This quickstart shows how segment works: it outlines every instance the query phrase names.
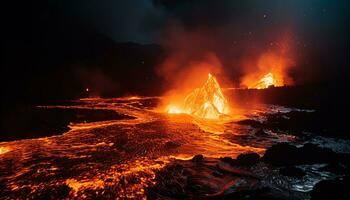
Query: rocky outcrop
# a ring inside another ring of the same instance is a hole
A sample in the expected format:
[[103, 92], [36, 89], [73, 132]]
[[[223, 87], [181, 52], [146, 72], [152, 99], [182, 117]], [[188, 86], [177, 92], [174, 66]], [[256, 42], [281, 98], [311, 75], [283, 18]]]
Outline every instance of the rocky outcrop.
[[340, 155], [337, 154], [330, 149], [320, 147], [314, 144], [308, 143], [303, 146], [299, 148], [296, 147], [287, 143], [281, 143], [274, 145], [268, 149], [262, 159], [263, 161], [276, 166], [282, 166], [299, 165], [304, 164], [327, 163], [336, 162], [340, 159]]
[[315, 185], [313, 190], [311, 193], [311, 200], [332, 199], [348, 199], [348, 193], [350, 182], [348, 175], [347, 177], [333, 180], [325, 180], [321, 181]]

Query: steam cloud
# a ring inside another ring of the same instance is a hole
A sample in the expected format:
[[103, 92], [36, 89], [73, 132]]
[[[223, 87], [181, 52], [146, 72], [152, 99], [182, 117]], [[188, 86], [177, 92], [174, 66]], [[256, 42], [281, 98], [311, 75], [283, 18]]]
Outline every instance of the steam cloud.
[[188, 71], [193, 71], [193, 67], [195, 63], [199, 64], [204, 72], [210, 71], [214, 73], [220, 73], [225, 82], [231, 81], [234, 85], [238, 86], [241, 78], [245, 71], [244, 66], [248, 60], [257, 60], [260, 55], [268, 51], [280, 51], [282, 47], [278, 43], [288, 35], [288, 40], [294, 40], [292, 32], [294, 24], [285, 16], [274, 19], [269, 15], [268, 11], [262, 8], [255, 9], [263, 5], [258, 1], [252, 2], [230, 1], [226, 0], [218, 2], [206, 0], [200, 1], [176, 1], [154, 0], [153, 2], [156, 8], [162, 10], [166, 22], [158, 39], [158, 43], [162, 44], [168, 54], [168, 58], [158, 70], [161, 76], [164, 76], [165, 80], [171, 84], [174, 82], [173, 77], [179, 78]]
[[[293, 60], [288, 67], [288, 74], [297, 85], [320, 78], [324, 71], [333, 72], [328, 68], [328, 64], [334, 63], [334, 57], [341, 58], [340, 54], [330, 56], [319, 49], [323, 49], [340, 47], [344, 45], [342, 39], [331, 37], [332, 34], [350, 32], [343, 30], [342, 26], [333, 25], [339, 22], [346, 22], [345, 17], [334, 13], [336, 9], [341, 10], [341, 4], [314, 0], [310, 1], [260, 1], [256, 0], [248, 1], [238, 1], [224, 0], [220, 1], [202, 0], [153, 0], [153, 5], [157, 10], [163, 22], [158, 21], [151, 26], [158, 27], [156, 42], [162, 44], [168, 54], [169, 58], [158, 70], [167, 82], [172, 82], [171, 77], [187, 70], [193, 61], [206, 63], [208, 59], [206, 55], [215, 56], [222, 67], [215, 69], [224, 75], [237, 86], [245, 72], [247, 63], [251, 64], [250, 68], [254, 68], [255, 62], [263, 54], [272, 52], [287, 55], [289, 60]], [[342, 65], [341, 59], [335, 59], [338, 65]], [[287, 42], [289, 52], [285, 52], [285, 46]], [[334, 42], [331, 47], [329, 40]], [[170, 68], [168, 62], [173, 62]], [[337, 29], [330, 29], [326, 27], [332, 27]]]

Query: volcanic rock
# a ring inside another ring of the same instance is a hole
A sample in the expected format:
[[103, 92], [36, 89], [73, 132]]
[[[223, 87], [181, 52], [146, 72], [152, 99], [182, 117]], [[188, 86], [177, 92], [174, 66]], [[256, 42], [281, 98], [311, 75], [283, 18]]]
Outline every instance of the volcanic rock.
[[336, 161], [338, 156], [337, 155], [337, 154], [330, 149], [320, 147], [315, 144], [308, 143], [303, 146], [304, 147], [299, 148], [300, 153], [301, 157], [301, 162], [304, 164], [323, 163], [327, 163]]
[[319, 169], [322, 171], [325, 171], [330, 172], [336, 174], [344, 174], [346, 173], [346, 169], [345, 166], [342, 165], [338, 163], [332, 163], [328, 164], [325, 166]]
[[[210, 198], [219, 199], [228, 198], [233, 196], [241, 198], [253, 194], [261, 188], [260, 180], [252, 175], [249, 169], [246, 170], [222, 163], [220, 160], [216, 159], [205, 158], [201, 155], [197, 155], [191, 160], [175, 160], [174, 162], [157, 172], [155, 179], [156, 184], [146, 190], [148, 199], [206, 199]], [[220, 168], [220, 162], [225, 167]], [[183, 167], [176, 167], [180, 164]], [[196, 162], [200, 161], [200, 165]]]
[[245, 125], [250, 126], [255, 128], [259, 128], [263, 127], [263, 124], [261, 122], [254, 120], [250, 119], [246, 119], [244, 120], [238, 121], [237, 123], [241, 125]]
[[225, 163], [232, 165], [233, 165], [237, 164], [237, 160], [230, 157], [222, 157], [218, 159]]
[[274, 145], [268, 149], [262, 159], [266, 162], [278, 166], [285, 166], [305, 164], [326, 163], [337, 162], [340, 158], [340, 153], [339, 155], [334, 152], [330, 149], [320, 147], [314, 144], [308, 143], [302, 147], [298, 148], [292, 145], [285, 143], [281, 143]]
[[266, 151], [263, 157], [262, 156], [262, 160], [268, 163], [279, 166], [292, 165], [294, 165], [298, 160], [298, 148], [294, 146], [287, 143], [280, 143], [275, 145], [274, 145], [268, 149]]
[[262, 129], [260, 129], [254, 133], [256, 134], [254, 135], [259, 136], [268, 136], [268, 134]]
[[288, 166], [286, 167], [285, 167], [281, 169], [280, 170], [280, 174], [286, 176], [298, 178], [301, 178], [307, 174], [302, 170], [294, 166]]
[[342, 179], [330, 180], [325, 180], [321, 181], [315, 185], [311, 193], [311, 200], [328, 199], [348, 199], [348, 193], [350, 182], [349, 177], [346, 177]]
[[204, 159], [203, 155], [199, 154], [197, 155], [195, 155], [192, 159], [193, 162], [199, 163], [203, 161]]
[[250, 166], [255, 164], [259, 162], [260, 158], [260, 156], [256, 153], [248, 153], [246, 154], [240, 154], [237, 158], [237, 164], [246, 166]]

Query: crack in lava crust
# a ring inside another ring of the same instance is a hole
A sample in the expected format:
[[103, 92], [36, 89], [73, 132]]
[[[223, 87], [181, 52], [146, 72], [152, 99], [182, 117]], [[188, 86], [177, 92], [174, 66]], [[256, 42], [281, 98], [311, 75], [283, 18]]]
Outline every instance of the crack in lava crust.
[[263, 154], [265, 147], [244, 146], [226, 139], [221, 135], [239, 133], [240, 129], [226, 123], [203, 120], [187, 115], [171, 115], [155, 111], [151, 102], [157, 102], [158, 98], [147, 97], [139, 98], [91, 99], [82, 99], [78, 101], [79, 105], [69, 106], [41, 106], [46, 109], [54, 108], [69, 109], [98, 109], [113, 110], [119, 113], [133, 117], [135, 119], [119, 120], [111, 120], [98, 122], [70, 124], [70, 131], [60, 135], [35, 139], [29, 139], [0, 143], [0, 185], [3, 189], [0, 195], [6, 199], [29, 198], [92, 198], [96, 197], [111, 198], [145, 198], [144, 189], [154, 183], [155, 172], [165, 166], [174, 159], [188, 159], [197, 154], [202, 154], [207, 157], [221, 157], [226, 156], [235, 157], [242, 152], [255, 152]]

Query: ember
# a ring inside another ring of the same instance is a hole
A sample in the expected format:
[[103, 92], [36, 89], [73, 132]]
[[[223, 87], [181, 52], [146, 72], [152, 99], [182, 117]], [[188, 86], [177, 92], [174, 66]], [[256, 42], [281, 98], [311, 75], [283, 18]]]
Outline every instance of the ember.
[[227, 101], [222, 92], [220, 86], [214, 76], [209, 73], [208, 78], [205, 84], [201, 88], [197, 88], [185, 97], [183, 102], [181, 106], [168, 105], [167, 110], [168, 113], [185, 113], [197, 116], [202, 118], [213, 119], [217, 119], [224, 114], [228, 114], [229, 110], [229, 106]]

